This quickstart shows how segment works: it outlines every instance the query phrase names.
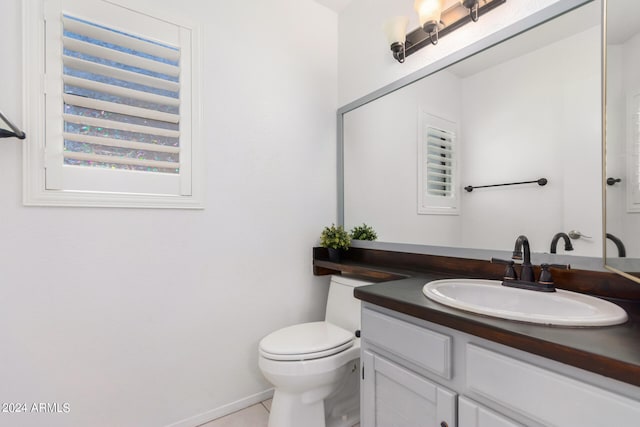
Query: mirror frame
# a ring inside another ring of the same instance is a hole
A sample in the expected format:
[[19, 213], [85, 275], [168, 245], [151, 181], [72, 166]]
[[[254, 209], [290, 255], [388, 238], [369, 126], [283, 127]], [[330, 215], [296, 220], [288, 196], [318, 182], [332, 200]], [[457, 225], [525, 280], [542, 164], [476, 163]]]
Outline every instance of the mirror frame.
[[[394, 92], [465, 59], [505, 41], [594, 0], [560, 0], [524, 18], [501, 29], [414, 72], [339, 108], [336, 116], [337, 130], [337, 224], [345, 226], [344, 205], [344, 115], [349, 112]], [[352, 246], [362, 248], [436, 255], [475, 259], [489, 259], [493, 256], [512, 257], [508, 247], [503, 251], [480, 249], [409, 244], [402, 243], [353, 241]], [[565, 255], [531, 254], [535, 262], [567, 263], [585, 270], [606, 271], [605, 258], [604, 250], [601, 258]], [[605, 210], [603, 204], [603, 236], [605, 233]], [[602, 144], [602, 160], [604, 166], [604, 138]], [[603, 56], [602, 67], [606, 64]], [[603, 0], [603, 5], [607, 3]]]
[[607, 264], [607, 240], [606, 236], [607, 230], [607, 216], [606, 212], [607, 200], [607, 187], [606, 183], [607, 175], [607, 163], [606, 150], [607, 136], [606, 132], [607, 112], [607, 25], [607, 5], [609, 0], [602, 0], [602, 10], [601, 14], [602, 18], [602, 32], [601, 36], [602, 42], [602, 50], [601, 54], [602, 60], [602, 68], [601, 72], [602, 76], [602, 126], [602, 173], [603, 221], [603, 259], [605, 269], [622, 276], [637, 283], [640, 283], [640, 278], [617, 268]]

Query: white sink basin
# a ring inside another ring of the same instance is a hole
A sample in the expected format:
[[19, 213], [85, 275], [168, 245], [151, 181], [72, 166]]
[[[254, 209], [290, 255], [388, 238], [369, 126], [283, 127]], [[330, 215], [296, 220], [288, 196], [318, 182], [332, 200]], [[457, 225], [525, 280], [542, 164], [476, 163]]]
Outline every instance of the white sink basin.
[[476, 279], [448, 279], [429, 282], [423, 288], [423, 293], [430, 299], [442, 304], [463, 310], [504, 319], [559, 326], [604, 326], [624, 323], [627, 319], [627, 313], [618, 306], [602, 299], [578, 293], [558, 289], [556, 292], [539, 292], [502, 286], [500, 281]]

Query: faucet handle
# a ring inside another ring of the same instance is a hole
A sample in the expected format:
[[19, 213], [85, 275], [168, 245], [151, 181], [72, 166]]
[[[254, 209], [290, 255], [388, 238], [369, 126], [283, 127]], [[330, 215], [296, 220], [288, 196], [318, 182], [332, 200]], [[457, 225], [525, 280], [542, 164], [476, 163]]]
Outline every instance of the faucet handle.
[[550, 264], [544, 263], [540, 265], [541, 269], [540, 277], [538, 281], [540, 284], [547, 285], [553, 285], [553, 279], [550, 271], [549, 270], [550, 268], [563, 269], [567, 270], [570, 269], [570, 265], [558, 264]]
[[569, 237], [572, 239], [580, 239], [581, 237], [588, 238], [593, 238], [590, 236], [586, 236], [588, 235], [583, 234], [578, 230], [572, 230], [568, 232]]
[[506, 280], [517, 280], [517, 276], [516, 272], [514, 268], [514, 261], [512, 260], [504, 260], [496, 258], [491, 258], [491, 263], [495, 263], [504, 264], [506, 265], [506, 270], [505, 270], [503, 279]]

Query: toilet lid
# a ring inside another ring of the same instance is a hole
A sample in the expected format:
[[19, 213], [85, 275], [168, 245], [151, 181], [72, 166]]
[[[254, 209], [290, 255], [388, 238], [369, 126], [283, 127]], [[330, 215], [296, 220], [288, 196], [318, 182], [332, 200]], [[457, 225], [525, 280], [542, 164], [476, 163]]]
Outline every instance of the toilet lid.
[[261, 355], [266, 358], [274, 360], [306, 360], [329, 356], [340, 352], [352, 346], [355, 339], [354, 334], [328, 322], [312, 322], [295, 325], [278, 330], [268, 335], [262, 339], [259, 346]]

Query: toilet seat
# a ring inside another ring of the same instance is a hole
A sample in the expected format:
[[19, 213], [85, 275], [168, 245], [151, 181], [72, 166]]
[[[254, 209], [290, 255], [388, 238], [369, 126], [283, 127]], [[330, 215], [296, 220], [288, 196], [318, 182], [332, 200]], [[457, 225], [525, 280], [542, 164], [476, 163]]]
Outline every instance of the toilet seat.
[[341, 352], [353, 346], [355, 339], [354, 334], [328, 322], [321, 321], [294, 325], [271, 333], [262, 339], [259, 346], [260, 354], [265, 358], [278, 361], [296, 361], [316, 359], [330, 356]]

